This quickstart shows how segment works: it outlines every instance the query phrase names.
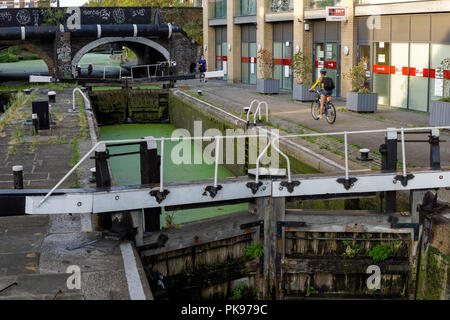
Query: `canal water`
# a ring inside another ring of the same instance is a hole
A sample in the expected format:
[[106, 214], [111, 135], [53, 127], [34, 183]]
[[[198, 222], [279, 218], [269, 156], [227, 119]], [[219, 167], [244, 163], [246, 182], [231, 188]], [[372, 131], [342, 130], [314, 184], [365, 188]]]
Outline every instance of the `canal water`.
[[[171, 158], [172, 149], [180, 142], [172, 142], [166, 141], [164, 148], [164, 182], [190, 181], [195, 180], [213, 179], [214, 175], [214, 165], [204, 164], [184, 164], [178, 165], [173, 163]], [[121, 125], [100, 126], [100, 135], [102, 140], [113, 140], [134, 139], [146, 136], [161, 137], [171, 137], [172, 132], [177, 128], [170, 124], [125, 124]], [[248, 203], [215, 207], [174, 211], [166, 212], [163, 208], [163, 213], [161, 216], [161, 226], [166, 225], [166, 218], [168, 215], [173, 219], [173, 223], [177, 224], [226, 214], [239, 211], [244, 211], [248, 209]], [[140, 162], [138, 153], [133, 155], [114, 157], [110, 158], [110, 165], [116, 186], [133, 185], [140, 184]], [[139, 145], [132, 146], [119, 146], [110, 148], [110, 154], [137, 151], [139, 150]], [[219, 166], [218, 171], [219, 178], [231, 177], [234, 175], [223, 166]], [[191, 159], [194, 159], [194, 152], [199, 152], [191, 144]], [[158, 141], [158, 154], [160, 154], [160, 145]]]
[[[48, 75], [48, 70], [47, 66], [43, 60], [25, 60], [11, 63], [0, 63], [0, 80], [19, 80], [28, 79], [30, 75]], [[119, 78], [119, 72], [120, 60], [116, 60], [110, 59], [110, 54], [89, 53], [84, 55], [79, 64], [82, 68], [82, 74], [83, 76], [87, 75], [87, 68], [89, 64], [93, 64], [93, 71], [92, 76], [97, 77], [103, 77], [104, 67], [106, 67], [106, 78]], [[129, 71], [123, 68], [122, 69], [122, 76], [129, 76]]]

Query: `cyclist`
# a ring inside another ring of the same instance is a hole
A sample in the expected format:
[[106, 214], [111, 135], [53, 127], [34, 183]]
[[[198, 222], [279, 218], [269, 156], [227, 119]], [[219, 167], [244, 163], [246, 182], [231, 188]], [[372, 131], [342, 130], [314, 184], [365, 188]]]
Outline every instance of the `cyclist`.
[[331, 98], [332, 92], [335, 87], [334, 83], [332, 79], [332, 78], [326, 76], [326, 71], [325, 69], [321, 69], [320, 74], [321, 72], [321, 76], [316, 82], [309, 90], [311, 93], [315, 87], [320, 84], [321, 103], [320, 108], [319, 115], [317, 119], [321, 119], [324, 107], [325, 99], [326, 97], [328, 102], [331, 102]]

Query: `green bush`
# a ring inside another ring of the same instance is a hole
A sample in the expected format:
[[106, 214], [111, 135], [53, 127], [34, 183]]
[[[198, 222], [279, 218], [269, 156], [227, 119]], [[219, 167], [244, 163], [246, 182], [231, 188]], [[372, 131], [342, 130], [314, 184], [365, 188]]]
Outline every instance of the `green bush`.
[[18, 57], [14, 55], [7, 53], [2, 53], [4, 54], [0, 54], [0, 63], [6, 63], [15, 62], [19, 61]]

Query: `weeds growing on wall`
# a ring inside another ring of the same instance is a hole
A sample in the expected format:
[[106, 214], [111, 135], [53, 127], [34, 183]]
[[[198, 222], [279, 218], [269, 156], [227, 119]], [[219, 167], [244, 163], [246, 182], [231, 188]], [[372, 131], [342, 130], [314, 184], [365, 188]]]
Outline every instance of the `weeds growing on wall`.
[[399, 241], [395, 241], [394, 240], [392, 248], [390, 245], [386, 244], [379, 244], [372, 248], [368, 253], [369, 256], [375, 261], [383, 261], [389, 258], [401, 244]]
[[257, 258], [263, 256], [264, 253], [263, 248], [261, 244], [257, 242], [256, 242], [251, 245], [247, 247], [244, 248], [245, 253], [246, 251], [246, 256], [250, 258]]

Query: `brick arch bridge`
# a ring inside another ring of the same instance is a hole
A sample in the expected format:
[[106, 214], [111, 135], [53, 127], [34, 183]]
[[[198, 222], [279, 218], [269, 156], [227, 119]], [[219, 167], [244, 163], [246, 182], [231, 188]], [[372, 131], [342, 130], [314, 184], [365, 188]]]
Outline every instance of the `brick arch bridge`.
[[49, 25], [41, 9], [3, 9], [0, 18], [0, 47], [19, 46], [39, 55], [47, 65], [50, 75], [65, 78], [76, 76], [76, 66], [84, 55], [99, 46], [110, 43], [119, 43], [128, 47], [136, 53], [138, 64], [151, 64], [161, 61], [173, 60], [177, 62], [175, 72], [179, 74], [188, 73], [190, 65], [197, 59], [201, 49], [197, 43], [188, 37], [181, 27], [167, 23], [161, 23], [157, 9], [152, 20], [152, 7], [102, 8], [83, 7], [79, 8], [64, 8], [51, 10], [61, 10], [65, 13], [59, 25]]

